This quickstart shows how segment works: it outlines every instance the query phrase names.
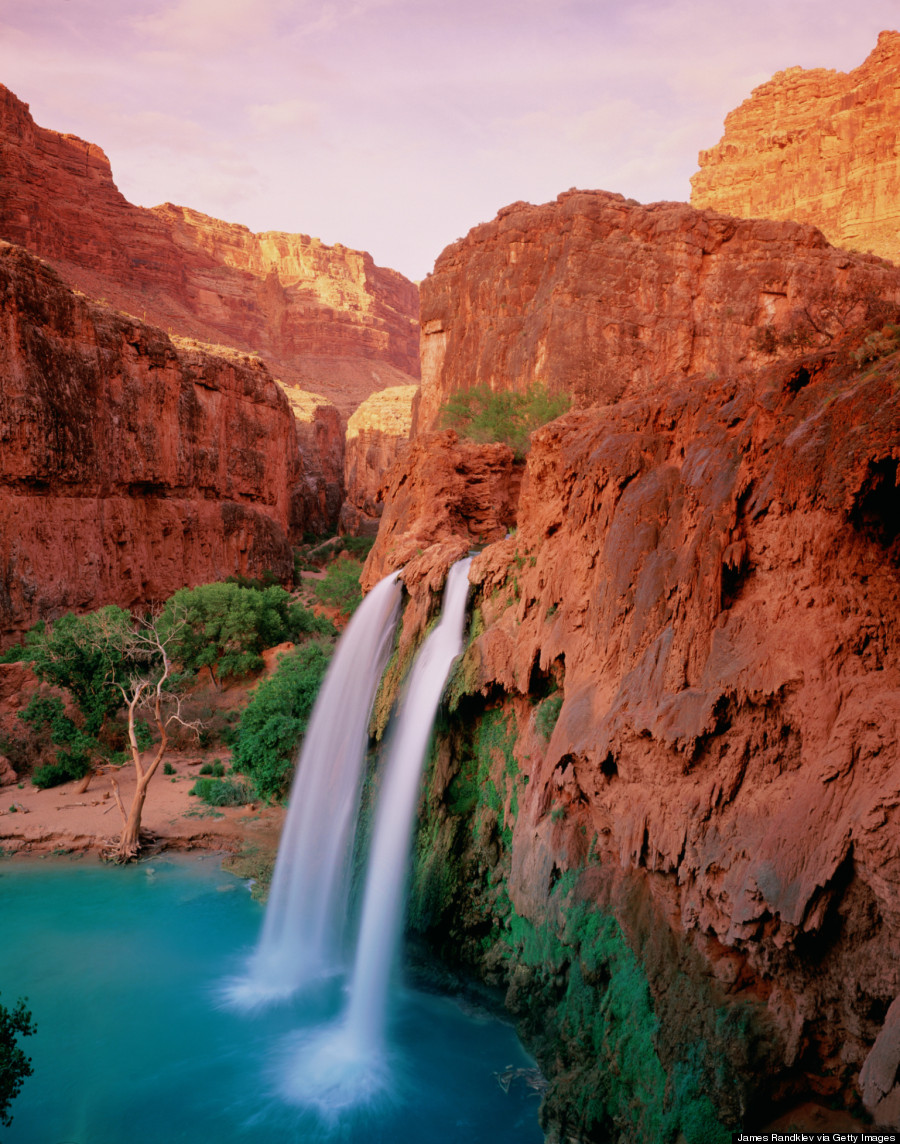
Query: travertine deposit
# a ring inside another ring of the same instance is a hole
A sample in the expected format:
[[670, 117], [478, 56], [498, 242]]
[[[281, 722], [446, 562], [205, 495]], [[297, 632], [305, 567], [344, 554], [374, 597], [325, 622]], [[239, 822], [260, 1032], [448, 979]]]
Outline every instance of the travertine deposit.
[[277, 379], [328, 396], [346, 416], [376, 388], [413, 382], [418, 376], [418, 298], [416, 286], [395, 271], [376, 266], [369, 254], [336, 244], [329, 247], [305, 234], [257, 233], [169, 203], [149, 210], [129, 204], [115, 187], [108, 159], [98, 146], [35, 125], [26, 105], [0, 86], [0, 238], [24, 246], [53, 264], [69, 282], [84, 292], [176, 334], [264, 355]]
[[292, 575], [292, 551], [285, 537], [291, 522], [292, 492], [300, 481], [294, 420], [284, 395], [262, 363], [241, 354], [215, 355], [177, 346], [161, 331], [75, 294], [53, 269], [18, 247], [1, 243], [0, 254], [0, 631], [19, 631], [42, 618], [113, 602], [128, 605], [164, 599], [178, 588], [238, 573]]
[[[461, 446], [452, 433], [417, 436], [387, 482], [381, 529], [364, 574], [367, 584], [406, 562], [410, 604], [396, 663], [437, 608], [442, 570], [480, 535], [490, 542], [472, 564], [473, 612], [467, 652], [454, 677], [424, 800], [413, 893], [413, 924], [441, 950], [507, 987], [509, 1004], [551, 1078], [542, 1118], [552, 1140], [669, 1140], [699, 1121], [751, 1125], [810, 1097], [854, 1103], [859, 1092], [876, 1121], [889, 1123], [900, 1096], [896, 1067], [900, 926], [900, 362], [898, 270], [833, 249], [810, 226], [738, 221], [667, 204], [641, 209], [608, 195], [570, 195], [548, 208], [514, 208], [445, 253], [424, 288], [423, 399], [485, 380], [581, 377], [583, 407], [536, 432], [517, 499], [497, 467], [496, 447]], [[609, 262], [613, 218], [652, 235], [630, 261]], [[510, 299], [507, 315], [498, 320], [497, 298]]]
[[375, 535], [382, 510], [381, 487], [386, 475], [409, 440], [412, 418], [413, 401], [418, 390], [417, 386], [394, 386], [377, 392], [360, 405], [347, 423], [344, 469], [345, 500], [341, 510], [341, 528], [343, 532], [358, 535]]
[[699, 154], [700, 171], [692, 177], [691, 204], [747, 218], [790, 219], [817, 225], [834, 245], [868, 251], [896, 261], [900, 255], [900, 156], [898, 152], [898, 125], [900, 121], [900, 33], [883, 31], [874, 50], [861, 65], [849, 73], [794, 67], [776, 74], [726, 117], [724, 135], [717, 145]]
[[441, 404], [450, 394], [480, 384], [496, 389], [523, 389], [537, 381], [572, 394], [579, 405], [606, 403], [643, 392], [663, 380], [675, 383], [691, 375], [736, 376], [779, 358], [795, 357], [798, 346], [822, 346], [843, 329], [865, 320], [873, 306], [899, 298], [900, 274], [876, 259], [832, 249], [817, 229], [789, 222], [743, 221], [676, 203], [640, 205], [611, 193], [570, 191], [544, 206], [515, 203], [444, 251], [421, 286], [422, 389], [413, 432], [435, 428]]

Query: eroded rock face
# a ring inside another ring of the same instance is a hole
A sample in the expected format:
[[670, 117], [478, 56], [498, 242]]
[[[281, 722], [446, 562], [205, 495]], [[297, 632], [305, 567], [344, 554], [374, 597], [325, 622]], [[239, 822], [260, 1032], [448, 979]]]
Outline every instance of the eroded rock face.
[[413, 433], [436, 427], [442, 403], [453, 393], [481, 383], [496, 389], [524, 389], [536, 381], [572, 394], [579, 405], [606, 403], [644, 392], [664, 379], [674, 383], [696, 374], [730, 378], [778, 360], [796, 357], [798, 346], [821, 346], [843, 329], [865, 320], [874, 304], [900, 298], [898, 272], [874, 259], [832, 249], [815, 228], [787, 222], [743, 221], [676, 203], [637, 204], [610, 193], [572, 191], [543, 206], [515, 203], [444, 251], [421, 286], [422, 390]]
[[294, 415], [302, 476], [293, 493], [292, 518], [292, 538], [299, 541], [305, 533], [323, 534], [334, 531], [337, 526], [344, 494], [344, 427], [338, 408], [324, 397], [290, 386], [282, 385]]
[[384, 508], [376, 542], [365, 565], [361, 583], [365, 592], [385, 575], [407, 564], [433, 544], [452, 537], [466, 541], [463, 549], [501, 539], [515, 525], [516, 509], [522, 470], [515, 463], [512, 449], [502, 444], [480, 446], [460, 439], [454, 431], [448, 430], [415, 439], [388, 475], [383, 490]]
[[[552, 1021], [534, 998], [578, 995], [576, 949], [538, 974], [525, 954], [485, 955], [485, 929], [474, 913], [468, 939], [458, 919], [487, 869], [482, 901], [496, 918], [492, 941], [512, 943], [523, 925], [557, 925], [582, 901], [611, 915], [646, 977], [659, 1028], [648, 1022], [647, 1043], [668, 1077], [695, 1075], [725, 1124], [764, 1113], [770, 1102], [817, 1096], [852, 1100], [860, 1083], [873, 1109], [892, 1094], [896, 1017], [862, 1079], [859, 1075], [900, 987], [900, 779], [900, 450], [900, 353], [895, 342], [883, 358], [858, 363], [862, 332], [811, 355], [736, 381], [695, 376], [610, 405], [569, 414], [534, 435], [519, 499], [517, 534], [487, 546], [472, 564], [474, 617], [469, 646], [449, 692], [457, 710], [431, 779], [430, 851], [441, 854], [442, 870], [469, 870], [465, 893], [435, 922], [443, 882], [416, 880], [435, 934], [453, 933], [445, 950], [471, 950], [482, 971], [504, 981], [552, 1077], [544, 1127], [590, 1139], [634, 1139], [649, 1126], [619, 1123], [606, 1089], [592, 1130], [569, 1103], [598, 1081], [575, 1049], [545, 1038]], [[472, 534], [467, 507], [439, 469], [429, 493], [431, 442], [417, 441], [391, 478], [380, 537], [365, 573], [369, 583], [404, 559], [406, 537], [447, 545]], [[478, 818], [448, 834], [447, 817], [466, 804], [461, 784], [473, 753], [487, 769], [472, 792]], [[602, 964], [584, 955], [579, 972], [596, 992], [590, 1006], [607, 1005]], [[572, 875], [566, 914], [558, 915], [557, 885]], [[419, 621], [431, 613], [411, 588]], [[480, 796], [490, 775], [494, 796]]]
[[300, 479], [293, 417], [283, 394], [261, 361], [235, 353], [216, 356], [175, 345], [163, 332], [72, 293], [54, 270], [19, 247], [1, 243], [0, 256], [0, 631], [15, 632], [67, 610], [91, 609], [111, 602], [127, 605], [165, 599], [178, 588], [239, 573], [257, 575], [268, 568], [283, 578], [292, 575], [292, 552], [285, 538], [291, 521], [291, 491]]
[[304, 234], [258, 233], [168, 203], [149, 211], [129, 204], [115, 187], [107, 157], [98, 146], [35, 125], [26, 105], [0, 86], [0, 161], [4, 174], [0, 191], [0, 238], [24, 246], [53, 264], [70, 283], [87, 293], [176, 334], [264, 355], [278, 379], [329, 396], [346, 416], [375, 389], [409, 382], [418, 376], [418, 295], [416, 286], [395, 271], [376, 266], [368, 254], [339, 245], [328, 247]]
[[377, 392], [360, 405], [350, 418], [347, 425], [344, 476], [346, 499], [341, 509], [341, 530], [344, 534], [361, 535], [376, 535], [382, 510], [381, 487], [386, 474], [408, 442], [411, 428], [413, 400], [419, 388], [415, 386], [395, 386]]
[[880, 34], [877, 46], [860, 66], [849, 73], [796, 67], [776, 74], [726, 117], [724, 135], [717, 145], [700, 153], [698, 173], [693, 176], [691, 202], [699, 208], [711, 208], [745, 218], [791, 219], [817, 225], [834, 245], [869, 251], [895, 261], [900, 257], [900, 168], [897, 161], [898, 127], [900, 120], [900, 33], [887, 31]]

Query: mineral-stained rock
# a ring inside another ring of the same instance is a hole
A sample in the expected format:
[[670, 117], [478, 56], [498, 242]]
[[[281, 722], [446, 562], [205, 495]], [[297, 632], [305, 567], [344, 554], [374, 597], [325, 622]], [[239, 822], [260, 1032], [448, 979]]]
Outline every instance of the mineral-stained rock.
[[350, 418], [347, 425], [344, 476], [346, 499], [341, 509], [341, 530], [344, 534], [361, 535], [375, 535], [382, 510], [381, 487], [386, 474], [408, 442], [411, 428], [413, 399], [418, 390], [416, 386], [395, 386], [377, 392], [360, 405]]
[[375, 544], [366, 564], [360, 584], [368, 591], [382, 576], [401, 567], [435, 543], [451, 537], [461, 538], [473, 546], [502, 538], [515, 524], [515, 508], [521, 481], [521, 468], [515, 464], [512, 450], [501, 443], [483, 446], [460, 440], [453, 430], [421, 437], [412, 443], [387, 476], [383, 491], [385, 507]]
[[[579, 1001], [578, 1022], [604, 1000], [605, 965], [553, 952], [559, 945], [515, 946], [523, 926], [561, 926], [556, 887], [569, 884], [568, 911], [584, 901], [610, 914], [646, 978], [655, 1014], [646, 1037], [670, 1079], [695, 1075], [726, 1124], [764, 1113], [770, 1101], [851, 1094], [890, 1004], [900, 992], [900, 634], [900, 344], [888, 338], [868, 361], [866, 331], [837, 339], [827, 348], [737, 379], [694, 376], [606, 405], [571, 413], [534, 434], [518, 503], [516, 533], [486, 547], [471, 566], [475, 611], [469, 645], [450, 687], [453, 715], [430, 783], [435, 810], [421, 854], [441, 853], [441, 878], [423, 896], [434, 932], [502, 979], [523, 955], [509, 995], [551, 1075], [544, 1122], [561, 1136], [585, 1131], [584, 1095], [595, 1082], [596, 1059], [565, 1040], [571, 1009], [553, 1041], [541, 999], [554, 991], [573, 1005], [590, 971], [593, 1001]], [[461, 542], [473, 532], [465, 480], [449, 482], [457, 441], [417, 438], [389, 481], [380, 535], [365, 572], [369, 583], [405, 558], [410, 545]], [[610, 1113], [602, 1089], [595, 1138], [645, 1139]], [[497, 918], [490, 943], [477, 908], [466, 933], [459, 912], [483, 876], [481, 907]], [[452, 869], [469, 879], [439, 924], [433, 920]], [[468, 795], [464, 771], [473, 755], [486, 767]], [[444, 826], [472, 803], [481, 808], [471, 826]], [[483, 950], [497, 941], [521, 952], [489, 960]], [[420, 625], [431, 612], [408, 583]], [[467, 319], [488, 326], [490, 310]]]
[[293, 417], [285, 397], [261, 362], [239, 354], [215, 355], [175, 346], [162, 331], [73, 294], [54, 270], [19, 247], [1, 243], [0, 254], [0, 631], [19, 631], [42, 618], [113, 602], [126, 605], [164, 599], [178, 588], [238, 573], [257, 575], [267, 568], [284, 577], [292, 573], [292, 553], [285, 536], [290, 522], [291, 492], [300, 477]]
[[92, 296], [177, 334], [263, 354], [275, 375], [287, 383], [326, 394], [346, 416], [373, 390], [414, 380], [418, 375], [418, 298], [416, 286], [395, 271], [376, 266], [369, 254], [336, 244], [332, 248], [305, 234], [257, 233], [169, 203], [149, 210], [129, 204], [115, 187], [107, 157], [96, 145], [34, 125], [26, 104], [0, 86], [0, 238], [26, 247], [58, 268], [68, 281]]
[[481, 383], [495, 389], [524, 389], [536, 381], [573, 394], [578, 405], [605, 403], [643, 392], [665, 379], [675, 383], [695, 374], [730, 378], [776, 360], [796, 356], [798, 346], [823, 346], [844, 328], [865, 320], [877, 303], [900, 298], [900, 273], [875, 259], [832, 249], [815, 228], [787, 222], [743, 221], [676, 203], [638, 204], [609, 193], [572, 191], [545, 205], [513, 204], [440, 254], [433, 273], [421, 284], [422, 390], [413, 434], [436, 426], [441, 405], [453, 393]]
[[726, 117], [724, 135], [717, 145], [699, 154], [700, 171], [692, 177], [692, 204], [743, 217], [787, 219], [816, 224], [835, 245], [869, 251], [896, 261], [900, 255], [900, 167], [897, 155], [900, 118], [900, 33], [882, 31], [875, 49], [861, 65], [849, 73], [794, 67], [776, 74]]

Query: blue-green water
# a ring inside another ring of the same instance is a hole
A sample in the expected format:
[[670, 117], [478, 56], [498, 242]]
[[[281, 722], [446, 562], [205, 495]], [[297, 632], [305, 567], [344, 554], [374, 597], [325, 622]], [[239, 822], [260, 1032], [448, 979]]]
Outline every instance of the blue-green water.
[[229, 1010], [218, 1001], [224, 979], [239, 971], [258, 934], [263, 911], [239, 880], [221, 871], [215, 859], [165, 860], [128, 868], [109, 868], [82, 861], [0, 862], [0, 997], [7, 1006], [25, 994], [39, 1030], [21, 1043], [33, 1060], [34, 1071], [12, 1106], [13, 1126], [1, 1132], [5, 1144], [261, 1144], [321, 1141], [450, 1144], [540, 1144], [536, 1098], [522, 1081], [503, 1091], [495, 1074], [532, 1067], [509, 1026], [461, 1008], [450, 999], [404, 991], [393, 1001], [387, 1090], [374, 1105], [324, 1118], [317, 1111], [289, 1104], [280, 1094], [291, 1087], [290, 1072], [303, 1064], [303, 1045], [314, 1042], [341, 1010], [344, 983], [337, 977], [304, 999], [250, 1015]]

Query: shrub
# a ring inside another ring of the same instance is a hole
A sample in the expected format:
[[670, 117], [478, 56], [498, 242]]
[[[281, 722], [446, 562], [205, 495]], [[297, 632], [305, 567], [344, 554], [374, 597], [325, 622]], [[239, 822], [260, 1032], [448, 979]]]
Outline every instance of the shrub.
[[165, 762], [163, 766], [163, 773], [166, 775], [176, 775], [176, 768], [169, 762]]
[[243, 781], [231, 778], [224, 779], [216, 778], [199, 778], [188, 793], [195, 796], [208, 805], [215, 807], [240, 806], [252, 801], [254, 797], [254, 792], [251, 786]]
[[536, 716], [536, 728], [545, 740], [549, 741], [558, 719], [563, 702], [563, 697], [560, 693], [551, 696], [543, 701], [538, 709]]
[[301, 635], [333, 633], [333, 625], [296, 602], [280, 586], [270, 586], [263, 589], [226, 582], [203, 585], [193, 589], [180, 589], [166, 604], [163, 620], [172, 625], [181, 616], [187, 622], [172, 644], [172, 656], [188, 671], [195, 672], [206, 666], [219, 678], [240, 677], [262, 667], [262, 651], [287, 640], [295, 641]]
[[8, 1108], [18, 1093], [25, 1078], [31, 1076], [33, 1072], [31, 1060], [18, 1045], [18, 1038], [33, 1035], [36, 1031], [32, 1015], [21, 998], [11, 1010], [0, 1003], [0, 1124], [8, 1128], [13, 1121]]
[[329, 566], [324, 580], [316, 583], [316, 594], [320, 601], [338, 607], [345, 616], [351, 615], [362, 600], [362, 594], [359, 583], [363, 565], [358, 561], [346, 558], [337, 560]]
[[91, 754], [97, 747], [96, 739], [77, 726], [66, 714], [62, 700], [57, 697], [44, 697], [34, 694], [25, 709], [17, 717], [38, 732], [47, 732], [52, 744], [57, 747], [56, 761], [37, 767], [32, 774], [32, 783], [41, 790], [83, 777], [90, 768]]
[[455, 429], [462, 435], [478, 443], [500, 442], [509, 445], [520, 460], [528, 450], [531, 432], [567, 412], [572, 402], [568, 394], [551, 394], [543, 383], [535, 383], [524, 392], [501, 391], [495, 392], [483, 384], [455, 394], [447, 400], [441, 412], [441, 427]]
[[286, 794], [292, 779], [296, 752], [307, 725], [331, 655], [331, 648], [318, 642], [311, 642], [281, 657], [275, 672], [257, 686], [241, 719], [232, 754], [234, 768], [248, 775], [259, 795], [267, 801]]
[[345, 550], [351, 556], [358, 559], [365, 560], [371, 551], [376, 539], [374, 536], [345, 536], [343, 539]]
[[213, 763], [205, 763], [200, 768], [198, 773], [202, 776], [211, 776], [221, 778], [225, 772], [223, 764], [218, 759]]

